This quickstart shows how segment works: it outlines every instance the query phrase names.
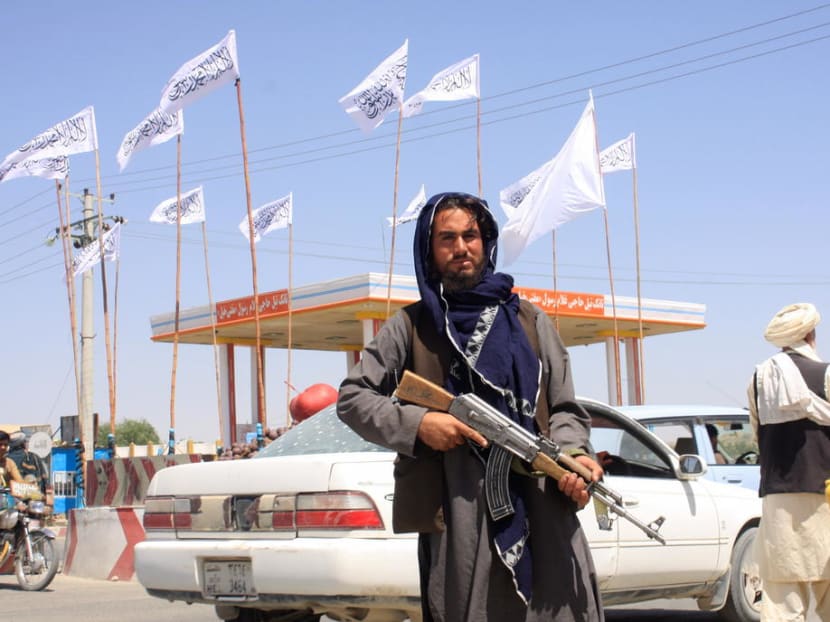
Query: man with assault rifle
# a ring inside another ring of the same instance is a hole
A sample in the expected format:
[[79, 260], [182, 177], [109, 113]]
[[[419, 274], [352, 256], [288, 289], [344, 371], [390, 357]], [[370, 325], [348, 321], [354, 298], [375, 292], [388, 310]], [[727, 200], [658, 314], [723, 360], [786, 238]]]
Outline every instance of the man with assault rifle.
[[600, 481], [602, 469], [592, 456], [589, 415], [575, 401], [568, 354], [549, 318], [538, 308], [512, 293], [513, 277], [495, 271], [498, 228], [485, 200], [463, 193], [443, 193], [430, 198], [418, 218], [414, 241], [414, 263], [421, 299], [389, 319], [339, 388], [338, 413], [341, 419], [368, 440], [397, 451], [393, 521], [395, 532], [417, 532], [424, 622], [551, 621], [600, 621], [604, 618], [590, 550], [576, 514], [589, 500], [588, 482], [572, 471], [561, 472], [558, 480], [537, 476], [528, 465], [451, 414], [393, 397], [407, 369], [454, 395], [473, 394], [534, 436], [550, 438], [561, 453], [570, 457], [591, 482]]

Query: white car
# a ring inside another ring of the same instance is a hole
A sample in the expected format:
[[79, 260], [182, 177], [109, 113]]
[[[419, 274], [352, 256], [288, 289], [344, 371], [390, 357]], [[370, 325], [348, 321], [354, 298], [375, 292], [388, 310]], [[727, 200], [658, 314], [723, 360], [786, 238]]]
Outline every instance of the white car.
[[[727, 406], [687, 405], [678, 406], [645, 405], [619, 407], [620, 411], [644, 425], [679, 454], [698, 454], [709, 465], [705, 476], [714, 481], [736, 484], [758, 492], [760, 480], [759, 452], [747, 409]], [[711, 436], [717, 438], [717, 457]]]
[[[362, 440], [338, 420], [331, 406], [284, 434], [253, 459], [176, 466], [159, 471], [150, 483], [144, 514], [145, 541], [135, 546], [136, 577], [151, 595], [166, 599], [215, 604], [218, 617], [226, 620], [316, 622], [324, 613], [338, 620], [388, 621], [421, 620], [415, 535], [391, 533], [394, 453]], [[682, 458], [640, 424], [601, 403], [582, 400], [593, 419], [592, 440], [607, 469], [605, 484], [623, 495], [625, 509], [647, 524], [664, 517], [660, 531], [667, 545], [652, 540], [630, 522], [617, 518], [608, 530], [600, 530], [592, 503], [579, 514], [591, 545], [604, 603], [610, 605], [664, 598], [696, 598], [701, 609], [719, 610], [723, 619], [733, 622], [757, 622], [761, 590], [750, 551], [760, 516], [760, 499], [742, 487], [717, 483], [701, 477], [707, 468], [696, 455]]]

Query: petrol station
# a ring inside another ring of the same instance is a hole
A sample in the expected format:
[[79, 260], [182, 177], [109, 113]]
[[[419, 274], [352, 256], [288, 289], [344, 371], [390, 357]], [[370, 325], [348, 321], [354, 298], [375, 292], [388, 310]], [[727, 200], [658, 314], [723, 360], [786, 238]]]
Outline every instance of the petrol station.
[[[260, 347], [285, 349], [289, 347], [298, 350], [339, 351], [344, 353], [344, 375], [359, 358], [360, 352], [378, 331], [388, 316], [420, 298], [415, 276], [365, 273], [353, 276], [259, 294]], [[624, 365], [626, 382], [621, 392], [624, 402], [631, 404], [641, 403], [643, 380], [640, 342], [644, 338], [705, 328], [705, 305], [689, 302], [643, 299], [595, 293], [550, 290], [517, 286], [514, 291], [542, 308], [556, 324], [566, 346], [600, 344], [605, 346], [609, 405], [619, 405], [617, 388], [618, 366]], [[253, 353], [256, 347], [256, 321], [254, 295], [181, 310], [179, 316], [178, 342], [214, 346], [214, 337], [219, 350], [220, 381], [222, 390], [221, 435], [225, 442], [236, 442], [237, 423], [241, 421], [236, 406], [235, 368], [242, 360], [251, 365], [251, 383], [257, 383], [255, 356], [249, 355], [237, 356], [242, 347]], [[175, 313], [166, 313], [151, 317], [152, 341], [174, 342]], [[250, 418], [255, 421], [258, 407]], [[259, 395], [253, 386], [251, 395]]]

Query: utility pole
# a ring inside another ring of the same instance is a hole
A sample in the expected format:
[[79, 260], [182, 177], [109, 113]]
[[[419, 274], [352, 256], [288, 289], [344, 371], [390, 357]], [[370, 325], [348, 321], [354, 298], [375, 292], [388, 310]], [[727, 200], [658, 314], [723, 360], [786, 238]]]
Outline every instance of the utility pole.
[[[94, 356], [93, 345], [94, 341], [93, 270], [86, 270], [82, 276], [82, 306], [81, 339], [81, 410], [79, 414], [81, 433], [81, 440], [87, 460], [92, 458], [94, 447], [94, 424], [93, 420], [94, 380]], [[94, 232], [94, 219], [93, 196], [85, 187], [82, 199], [83, 203], [82, 222], [84, 247], [96, 239]]]
[[[81, 398], [79, 421], [81, 433], [81, 442], [83, 446], [86, 460], [92, 460], [95, 442], [94, 409], [94, 341], [95, 337], [94, 322], [94, 275], [91, 269], [82, 273], [81, 296], [81, 329], [80, 334], [81, 356], [80, 390]], [[83, 200], [82, 219], [65, 225], [69, 231], [78, 231], [71, 234], [73, 248], [81, 249], [98, 240], [96, 228], [98, 220], [93, 207], [94, 197], [86, 187], [82, 195], [70, 195]], [[104, 219], [116, 222], [125, 222], [121, 216], [109, 216]], [[114, 204], [114, 193], [104, 200]], [[56, 236], [60, 236], [60, 230], [56, 228]]]

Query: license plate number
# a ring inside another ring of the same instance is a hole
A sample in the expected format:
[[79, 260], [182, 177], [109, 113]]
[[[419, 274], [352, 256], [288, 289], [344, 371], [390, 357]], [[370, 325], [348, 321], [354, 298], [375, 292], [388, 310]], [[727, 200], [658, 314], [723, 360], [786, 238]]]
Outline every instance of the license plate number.
[[203, 583], [205, 596], [222, 597], [228, 596], [233, 597], [256, 596], [254, 585], [250, 560], [208, 560], [203, 563]]

